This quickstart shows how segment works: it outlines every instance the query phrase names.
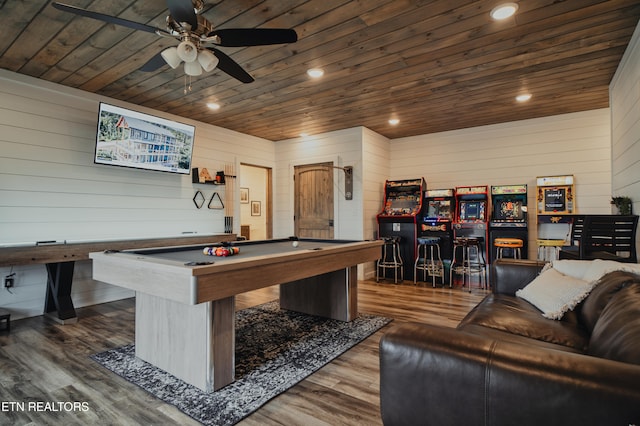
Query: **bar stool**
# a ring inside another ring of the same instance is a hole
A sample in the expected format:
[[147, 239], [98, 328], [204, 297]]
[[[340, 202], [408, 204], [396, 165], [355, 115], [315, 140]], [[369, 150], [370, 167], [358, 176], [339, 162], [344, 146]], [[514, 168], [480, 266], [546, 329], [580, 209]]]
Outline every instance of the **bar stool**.
[[[462, 287], [464, 288], [468, 276], [469, 293], [471, 291], [471, 278], [472, 274], [477, 273], [479, 277], [481, 288], [484, 289], [486, 280], [486, 264], [483, 253], [482, 246], [484, 239], [480, 237], [455, 237], [453, 247], [453, 257], [450, 270], [450, 288], [453, 284], [453, 274], [461, 274], [463, 280]], [[460, 250], [462, 259], [457, 258]]]
[[441, 258], [440, 247], [440, 237], [424, 237], [418, 239], [417, 257], [414, 266], [414, 284], [417, 284], [417, 280], [418, 270], [421, 270], [423, 274], [423, 281], [426, 281], [427, 276], [431, 276], [433, 288], [436, 286], [436, 276], [439, 276], [444, 284], [444, 266]]
[[515, 238], [496, 238], [494, 241], [494, 245], [497, 249], [497, 259], [501, 259], [503, 256], [503, 249], [511, 249], [513, 254], [513, 259], [521, 259], [521, 250], [523, 246], [523, 240]]
[[398, 271], [400, 271], [400, 280], [403, 281], [403, 262], [400, 251], [400, 237], [383, 237], [382, 256], [377, 262], [376, 273], [376, 282], [379, 282], [380, 272], [381, 268], [383, 278], [385, 278], [387, 269], [393, 269], [394, 273], [394, 283], [398, 283]]
[[[561, 247], [563, 247], [565, 243], [565, 240], [555, 239], [537, 239], [538, 253], [538, 260], [551, 261], [558, 259], [558, 253]], [[548, 254], [551, 252], [551, 255]]]

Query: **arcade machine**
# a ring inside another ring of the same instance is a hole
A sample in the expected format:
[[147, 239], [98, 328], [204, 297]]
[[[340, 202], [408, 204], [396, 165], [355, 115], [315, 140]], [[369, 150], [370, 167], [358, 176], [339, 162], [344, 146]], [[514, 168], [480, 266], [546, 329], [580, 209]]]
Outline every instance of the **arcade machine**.
[[404, 279], [413, 279], [413, 268], [417, 246], [417, 219], [422, 211], [422, 202], [426, 184], [424, 178], [408, 180], [385, 181], [385, 197], [383, 210], [377, 217], [380, 238], [391, 237], [399, 237], [400, 251], [403, 261]]
[[[489, 209], [488, 186], [473, 186], [469, 187], [456, 187], [456, 216], [453, 224], [454, 232], [454, 257], [452, 261], [450, 273], [451, 277], [450, 285], [453, 285], [453, 278], [454, 272], [462, 275], [462, 285], [465, 286], [465, 275], [469, 277], [469, 291], [471, 287], [471, 272], [481, 273], [486, 285], [486, 270], [489, 242], [488, 233]], [[471, 258], [472, 251], [466, 249], [466, 243], [459, 245], [460, 249], [456, 253], [455, 240], [462, 237], [479, 239], [475, 246], [482, 253]]]
[[456, 187], [456, 216], [453, 224], [454, 232], [454, 237], [468, 237], [483, 238], [485, 247], [485, 257], [488, 250], [488, 215], [489, 211], [488, 190], [488, 186], [474, 186], [472, 187]]
[[573, 175], [537, 177], [537, 228], [538, 260], [553, 260], [557, 258], [557, 253], [562, 246], [571, 244], [570, 239], [573, 217], [577, 212], [575, 204], [575, 191]]
[[[497, 249], [494, 243], [497, 238], [510, 238], [522, 240], [523, 245], [520, 251], [522, 259], [528, 258], [527, 252], [528, 246], [527, 242], [528, 238], [527, 195], [527, 184], [522, 185], [513, 185], [491, 186], [491, 202], [492, 210], [491, 219], [489, 224], [490, 242], [491, 251], [490, 252], [489, 262], [492, 263], [497, 257]], [[516, 257], [512, 254], [513, 249], [506, 248], [507, 252], [503, 252], [504, 257]]]
[[[454, 189], [437, 189], [433, 190], [426, 190], [424, 198], [424, 214], [419, 218], [418, 237], [436, 237], [440, 238], [440, 251], [442, 260], [446, 265], [451, 263], [453, 248], [453, 229], [452, 224], [455, 218], [456, 206], [455, 192]], [[445, 279], [449, 276], [445, 273]], [[445, 265], [445, 269], [449, 268]]]

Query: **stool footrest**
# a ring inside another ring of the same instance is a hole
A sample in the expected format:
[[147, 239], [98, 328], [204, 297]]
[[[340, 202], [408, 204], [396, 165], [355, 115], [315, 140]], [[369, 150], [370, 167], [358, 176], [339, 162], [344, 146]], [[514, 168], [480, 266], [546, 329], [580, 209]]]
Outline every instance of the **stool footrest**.
[[478, 274], [478, 278], [481, 288], [485, 288], [487, 268], [483, 246], [483, 238], [479, 237], [457, 237], [454, 239], [453, 256], [450, 269], [450, 286], [453, 286], [454, 279], [454, 275], [461, 275], [462, 281], [462, 287], [468, 286], [468, 290], [471, 291], [471, 278], [472, 274]]
[[404, 271], [404, 265], [400, 251], [400, 241], [399, 237], [383, 237], [384, 245], [383, 243], [381, 258], [376, 263], [376, 282], [378, 282], [380, 278], [380, 272], [382, 269], [382, 277], [386, 279], [387, 269], [392, 269], [394, 273], [394, 282], [398, 283], [398, 270], [400, 273], [400, 280], [403, 281]]

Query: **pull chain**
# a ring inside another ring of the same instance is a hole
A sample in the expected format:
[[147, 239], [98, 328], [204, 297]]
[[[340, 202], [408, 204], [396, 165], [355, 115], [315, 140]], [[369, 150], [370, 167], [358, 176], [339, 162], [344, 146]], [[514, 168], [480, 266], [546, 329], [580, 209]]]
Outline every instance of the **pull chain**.
[[184, 78], [184, 87], [183, 92], [186, 96], [186, 94], [191, 92], [192, 90], [192, 79], [190, 75], [188, 78], [188, 85], [187, 82], [187, 75], [185, 75]]

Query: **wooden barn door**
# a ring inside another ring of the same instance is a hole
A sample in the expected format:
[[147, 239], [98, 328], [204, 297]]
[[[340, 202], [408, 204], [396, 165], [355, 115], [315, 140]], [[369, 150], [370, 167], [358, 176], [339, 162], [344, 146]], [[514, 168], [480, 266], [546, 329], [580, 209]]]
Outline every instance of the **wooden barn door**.
[[296, 236], [301, 237], [329, 239], [334, 239], [334, 230], [333, 163], [322, 163], [300, 166], [296, 166], [294, 170], [294, 200], [294, 227]]

